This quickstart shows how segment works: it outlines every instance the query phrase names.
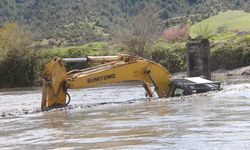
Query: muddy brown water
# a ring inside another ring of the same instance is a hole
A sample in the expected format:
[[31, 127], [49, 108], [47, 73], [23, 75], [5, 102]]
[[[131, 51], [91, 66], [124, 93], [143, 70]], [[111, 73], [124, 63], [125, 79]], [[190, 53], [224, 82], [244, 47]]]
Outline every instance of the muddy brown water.
[[72, 101], [69, 107], [65, 109], [61, 109], [45, 112], [40, 112], [40, 104], [41, 92], [39, 88], [35, 89], [27, 89], [1, 90], [0, 95], [0, 149], [55, 149], [59, 150], [70, 149], [175, 149], [173, 150], [185, 149], [250, 149], [250, 80], [242, 77], [240, 80], [232, 79], [227, 81], [223, 86], [224, 90], [200, 95], [166, 99], [148, 99], [144, 98], [144, 91], [142, 87], [137, 85], [126, 85], [103, 87], [70, 91], [72, 97]]

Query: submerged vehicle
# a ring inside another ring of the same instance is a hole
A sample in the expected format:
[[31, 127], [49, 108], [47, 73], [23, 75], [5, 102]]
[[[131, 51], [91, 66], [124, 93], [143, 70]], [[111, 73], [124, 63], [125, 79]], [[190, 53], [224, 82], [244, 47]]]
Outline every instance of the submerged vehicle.
[[[115, 56], [88, 56], [84, 58], [55, 58], [48, 63], [43, 73], [43, 85], [41, 109], [46, 110], [57, 107], [63, 107], [68, 105], [70, 101], [70, 96], [67, 91], [69, 89], [75, 89], [92, 87], [101, 85], [120, 82], [127, 81], [141, 81], [144, 88], [148, 97], [154, 97], [154, 92], [161, 98], [166, 97], [170, 97], [188, 95], [195, 93], [200, 93], [215, 90], [220, 90], [220, 82], [214, 82], [199, 77], [195, 77], [180, 79], [172, 79], [172, 75], [164, 67], [157, 63], [147, 59], [138, 56], [127, 54], [119, 54]], [[66, 72], [65, 66], [65, 62], [95, 62], [99, 63], [99, 65], [84, 69], [74, 69], [70, 71]], [[150, 89], [153, 85], [154, 90]], [[65, 99], [68, 95], [68, 101]]]

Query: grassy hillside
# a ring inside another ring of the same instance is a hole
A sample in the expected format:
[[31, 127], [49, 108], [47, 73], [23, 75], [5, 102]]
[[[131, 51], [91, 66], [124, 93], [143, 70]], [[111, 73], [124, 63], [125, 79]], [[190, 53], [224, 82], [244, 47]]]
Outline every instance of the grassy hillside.
[[75, 1], [61, 0], [0, 0], [0, 26], [7, 21], [12, 21], [17, 22], [30, 29], [34, 34], [35, 39], [38, 40], [49, 39], [51, 45], [61, 46], [58, 42], [64, 45], [82, 44], [88, 42], [110, 40], [112, 37], [113, 33], [122, 28], [126, 28], [131, 19], [145, 6], [156, 6], [160, 15], [159, 17], [165, 21], [166, 27], [185, 22], [190, 19], [195, 22], [216, 14], [217, 12], [230, 9], [249, 9], [250, 3], [244, 0], [174, 0], [114, 0], [79, 0]]
[[217, 15], [211, 17], [193, 25], [191, 28], [191, 35], [193, 38], [197, 36], [197, 31], [202, 30], [208, 30], [209, 34], [213, 35], [214, 34], [218, 34], [216, 35], [218, 39], [228, 39], [236, 35], [238, 33], [236, 32], [246, 31], [250, 31], [250, 13], [249, 13], [242, 11], [227, 11], [225, 12], [221, 12]]

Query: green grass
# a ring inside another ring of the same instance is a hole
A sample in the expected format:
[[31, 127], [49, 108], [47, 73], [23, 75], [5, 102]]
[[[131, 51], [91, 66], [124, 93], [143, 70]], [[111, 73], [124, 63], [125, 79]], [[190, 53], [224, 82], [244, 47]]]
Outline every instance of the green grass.
[[183, 42], [169, 43], [168, 43], [162, 40], [160, 40], [156, 41], [153, 45], [152, 44], [151, 51], [157, 50], [161, 50], [163, 49], [168, 50], [172, 52], [181, 53], [185, 48], [185, 44], [187, 43]]
[[60, 57], [81, 57], [89, 55], [106, 55], [110, 53], [112, 53], [112, 51], [108, 49], [109, 43], [105, 42], [94, 42], [96, 43], [84, 44], [86, 45], [77, 46], [63, 47], [55, 48], [43, 49], [38, 51], [38, 55], [43, 58]]
[[214, 41], [218, 41], [222, 40], [231, 41], [236, 39], [237, 35], [235, 32], [224, 32], [226, 33], [214, 34], [210, 35], [209, 38], [210, 40]]
[[[218, 28], [223, 27], [226, 32], [241, 31], [250, 31], [250, 13], [247, 13], [243, 11], [229, 11], [225, 12], [221, 12], [217, 15], [210, 17], [207, 19], [195, 24], [191, 27], [191, 37], [194, 38], [197, 36], [197, 31], [201, 28], [208, 26], [208, 29], [211, 34], [213, 34], [217, 33], [218, 29]], [[227, 36], [233, 36], [229, 33], [228, 35], [225, 35], [227, 37], [224, 38], [228, 38]], [[225, 36], [223, 35], [220, 36]]]

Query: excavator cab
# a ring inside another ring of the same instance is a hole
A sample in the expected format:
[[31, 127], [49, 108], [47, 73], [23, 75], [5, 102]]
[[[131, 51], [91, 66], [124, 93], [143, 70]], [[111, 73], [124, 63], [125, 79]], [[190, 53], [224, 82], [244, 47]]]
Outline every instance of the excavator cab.
[[221, 90], [221, 82], [215, 82], [201, 78], [202, 77], [192, 77], [188, 78], [180, 79], [175, 79], [171, 81], [170, 86], [171, 91], [170, 92], [169, 96], [171, 97], [175, 97], [182, 96], [191, 95], [197, 93], [204, 93], [210, 91]]

